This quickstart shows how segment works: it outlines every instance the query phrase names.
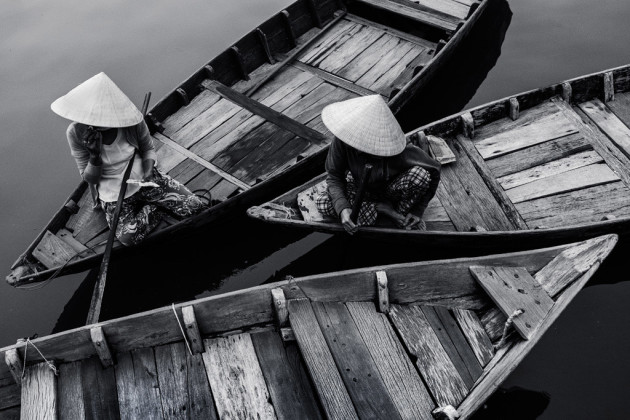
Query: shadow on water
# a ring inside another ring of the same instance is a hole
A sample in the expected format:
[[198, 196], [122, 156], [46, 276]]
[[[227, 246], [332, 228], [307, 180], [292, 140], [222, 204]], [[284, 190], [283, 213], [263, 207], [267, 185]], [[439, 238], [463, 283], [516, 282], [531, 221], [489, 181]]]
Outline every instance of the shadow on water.
[[[261, 224], [243, 216], [185, 237], [179, 237], [149, 249], [144, 249], [122, 260], [113, 261], [110, 266], [101, 319], [110, 319], [178, 302], [253, 286], [269, 281], [279, 280], [290, 274], [298, 276], [377, 264], [385, 264], [431, 258], [426, 254], [421, 255], [406, 248], [377, 243], [360, 243], [344, 235], [327, 240], [327, 235], [303, 233]], [[460, 110], [471, 98], [499, 57], [502, 43], [512, 15], [507, 2], [500, 0], [492, 3], [462, 46], [420, 100], [410, 104], [405, 112], [409, 128]], [[92, 270], [87, 276], [65, 307], [53, 331], [61, 331], [82, 325], [88, 309], [98, 270]]]
[[548, 406], [550, 401], [550, 397], [546, 392], [530, 390], [515, 386], [508, 388], [499, 388], [483, 405], [471, 418], [471, 420], [532, 420], [536, 419], [545, 411]]

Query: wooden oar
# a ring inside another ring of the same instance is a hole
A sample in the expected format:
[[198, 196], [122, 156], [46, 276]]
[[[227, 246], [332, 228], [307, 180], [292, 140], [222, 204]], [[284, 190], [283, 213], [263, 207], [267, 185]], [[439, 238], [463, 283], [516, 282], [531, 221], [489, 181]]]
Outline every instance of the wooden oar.
[[[113, 215], [112, 223], [103, 256], [98, 277], [95, 286], [87, 318], [87, 325], [96, 323], [99, 319], [108, 271], [109, 262], [120, 214], [122, 203], [124, 199], [127, 187], [127, 181], [130, 175], [136, 155], [135, 150], [123, 176], [120, 190], [117, 201], [116, 208]], [[142, 114], [146, 116], [151, 94], [149, 91], [145, 96], [142, 108]]]
[[366, 164], [364, 167], [363, 175], [356, 194], [350, 217], [353, 223], [357, 223], [357, 220], [362, 202], [364, 197], [365, 192], [365, 188], [368, 182], [372, 169], [373, 168], [371, 164]]

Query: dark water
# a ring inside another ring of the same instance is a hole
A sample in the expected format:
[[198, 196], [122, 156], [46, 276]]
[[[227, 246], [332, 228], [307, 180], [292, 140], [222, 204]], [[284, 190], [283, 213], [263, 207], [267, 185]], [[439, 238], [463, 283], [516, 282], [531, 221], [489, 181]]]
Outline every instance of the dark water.
[[[79, 178], [64, 139], [65, 122], [49, 111], [49, 104], [74, 85], [103, 70], [138, 104], [147, 90], [157, 99], [264, 18], [288, 5], [290, 1], [219, 0], [104, 2], [26, 0], [0, 3], [0, 121], [2, 129], [0, 144], [0, 233], [0, 267], [7, 269], [60, 205]], [[597, 2], [582, 0], [520, 0], [500, 3], [486, 16], [471, 42], [431, 90], [403, 115], [405, 129], [470, 106], [627, 62], [630, 51], [630, 1], [608, 0]], [[240, 217], [216, 230], [202, 232], [112, 265], [102, 317], [111, 318], [152, 308], [294, 276], [357, 267], [439, 257], [388, 244], [356, 242], [347, 237], [279, 231]], [[630, 374], [630, 365], [625, 359], [630, 350], [628, 334], [630, 287], [623, 270], [626, 249], [618, 249], [503, 386], [509, 389], [490, 402], [483, 418], [535, 418], [556, 419], [629, 418], [630, 410], [625, 402]], [[16, 338], [37, 333], [41, 335], [83, 325], [95, 275], [83, 274], [61, 278], [43, 288], [30, 291], [16, 290], [0, 282], [0, 345], [12, 344]]]

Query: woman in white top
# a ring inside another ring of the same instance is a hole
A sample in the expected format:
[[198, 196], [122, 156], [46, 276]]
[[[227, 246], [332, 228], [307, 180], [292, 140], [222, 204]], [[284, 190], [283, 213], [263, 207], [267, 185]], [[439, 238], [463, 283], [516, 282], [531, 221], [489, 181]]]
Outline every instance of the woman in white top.
[[94, 186], [98, 195], [98, 201], [105, 212], [107, 222], [111, 226], [124, 172], [132, 158], [134, 159], [130, 179], [154, 182], [158, 187], [141, 187], [136, 184], [129, 184], [122, 204], [116, 236], [125, 246], [139, 243], [159, 222], [166, 211], [180, 217], [187, 217], [206, 208], [201, 199], [193, 194], [183, 185], [156, 169], [156, 156], [152, 138], [140, 112], [121, 90], [104, 73], [100, 73], [75, 88], [54, 102], [51, 107], [56, 114], [73, 121], [67, 129], [67, 136], [72, 155], [84, 180]]

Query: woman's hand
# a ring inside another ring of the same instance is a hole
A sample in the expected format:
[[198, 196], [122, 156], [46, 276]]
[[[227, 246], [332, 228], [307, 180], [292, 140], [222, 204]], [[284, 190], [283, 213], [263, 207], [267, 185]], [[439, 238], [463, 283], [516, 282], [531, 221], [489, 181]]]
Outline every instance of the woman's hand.
[[102, 141], [102, 136], [101, 132], [95, 129], [90, 127], [88, 128], [86, 136], [83, 141], [83, 144], [92, 158], [99, 157], [101, 153]]
[[150, 182], [153, 181], [154, 177], [153, 168], [154, 170], [155, 161], [152, 159], [148, 159], [143, 161], [143, 169], [144, 175], [142, 181], [146, 182]]
[[404, 228], [407, 230], [417, 229], [422, 230], [426, 230], [426, 226], [424, 222], [421, 217], [418, 216], [411, 213], [410, 213], [405, 217], [404, 224]]
[[376, 204], [376, 209], [378, 213], [383, 214], [394, 220], [394, 221], [398, 226], [403, 227], [405, 226], [405, 216], [402, 215], [394, 210], [391, 204], [387, 202], [381, 202]]
[[347, 208], [343, 210], [342, 211], [340, 215], [341, 221], [341, 222], [345, 230], [351, 235], [353, 235], [358, 230], [358, 226], [352, 221], [350, 216], [351, 214], [351, 209]]

